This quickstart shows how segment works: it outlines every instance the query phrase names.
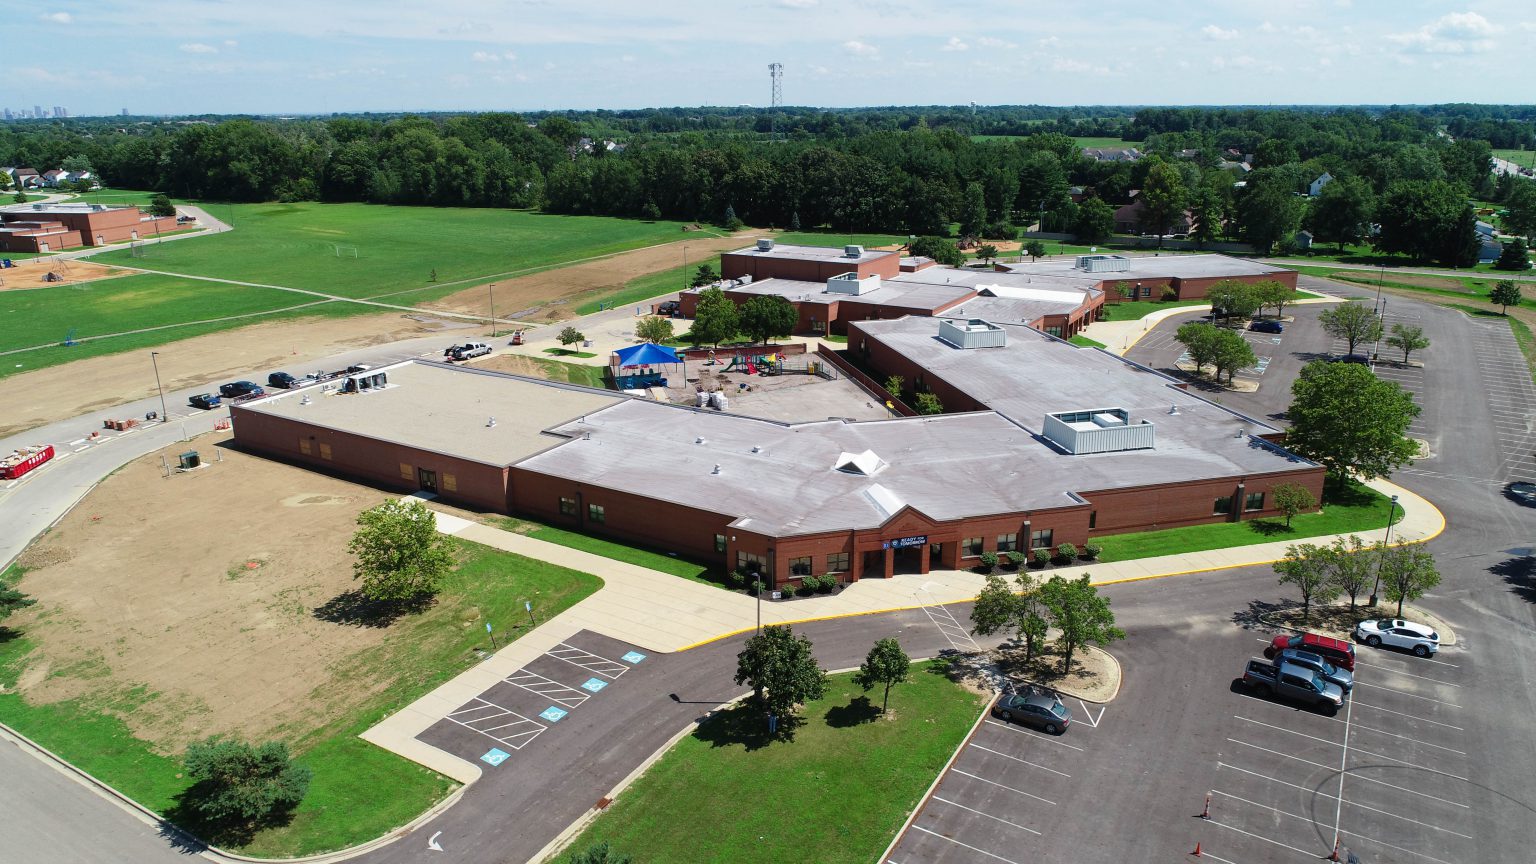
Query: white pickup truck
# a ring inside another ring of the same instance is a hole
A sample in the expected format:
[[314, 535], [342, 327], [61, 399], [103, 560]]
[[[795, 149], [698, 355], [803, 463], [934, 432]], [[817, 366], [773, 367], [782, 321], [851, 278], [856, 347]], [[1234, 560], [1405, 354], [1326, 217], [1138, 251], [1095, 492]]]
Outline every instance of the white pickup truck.
[[488, 344], [480, 342], [470, 342], [454, 347], [449, 354], [450, 358], [454, 360], [466, 360], [471, 358], [490, 354], [492, 349]]

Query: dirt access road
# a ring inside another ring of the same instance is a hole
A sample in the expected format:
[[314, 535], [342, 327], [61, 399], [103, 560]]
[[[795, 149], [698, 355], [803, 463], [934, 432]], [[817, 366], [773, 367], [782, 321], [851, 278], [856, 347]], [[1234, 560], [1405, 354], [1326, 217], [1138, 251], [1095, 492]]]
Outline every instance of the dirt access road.
[[[345, 351], [443, 332], [459, 333], [464, 323], [431, 316], [429, 308], [488, 315], [489, 297], [483, 284], [424, 305], [422, 314], [374, 313], [344, 318], [308, 318], [259, 324], [183, 340], [161, 349], [160, 370], [166, 391], [218, 383], [255, 374], [277, 368], [307, 368], [320, 359]], [[147, 356], [121, 354], [91, 358], [0, 379], [0, 436], [152, 396], [157, 392]], [[615, 292], [631, 279], [680, 265], [685, 244], [690, 262], [744, 245], [742, 237], [702, 237], [626, 252], [593, 261], [495, 282], [496, 305], [503, 318], [518, 310], [540, 307], [540, 312], [523, 320], [539, 323], [573, 317], [573, 298]], [[70, 262], [74, 271], [88, 264]]]

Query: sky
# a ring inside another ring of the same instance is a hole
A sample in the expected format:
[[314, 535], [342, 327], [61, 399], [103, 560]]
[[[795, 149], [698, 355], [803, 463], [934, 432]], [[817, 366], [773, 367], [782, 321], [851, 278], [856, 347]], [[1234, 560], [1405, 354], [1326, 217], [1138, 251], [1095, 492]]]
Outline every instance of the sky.
[[827, 107], [946, 104], [1359, 104], [1536, 101], [1536, 3], [1524, 0], [1452, 3], [1415, 0], [1263, 0], [1244, 4], [1191, 0], [1064, 2], [1053, 0], [973, 0], [963, 3], [904, 0], [288, 0], [45, 0], [7, 13], [0, 107], [66, 106], [72, 114], [280, 114], [420, 110], [532, 110], [769, 104], [771, 61], [784, 64], [783, 104]]

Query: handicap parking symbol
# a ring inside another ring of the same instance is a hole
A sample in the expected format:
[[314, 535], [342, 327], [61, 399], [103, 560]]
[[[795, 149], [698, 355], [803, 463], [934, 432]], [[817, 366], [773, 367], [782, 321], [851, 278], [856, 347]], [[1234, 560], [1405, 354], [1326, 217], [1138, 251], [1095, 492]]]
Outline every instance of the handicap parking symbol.
[[498, 766], [508, 758], [510, 754], [497, 748], [493, 748], [482, 756], [481, 760], [493, 766]]
[[642, 661], [646, 656], [645, 654], [634, 651], [630, 651], [622, 656], [622, 659], [626, 662], [632, 664], [636, 664]]
[[556, 706], [551, 706], [541, 713], [539, 716], [551, 722], [557, 722], [567, 715], [569, 712]]
[[590, 678], [580, 686], [584, 689], [594, 693], [601, 691], [608, 683], [597, 678]]

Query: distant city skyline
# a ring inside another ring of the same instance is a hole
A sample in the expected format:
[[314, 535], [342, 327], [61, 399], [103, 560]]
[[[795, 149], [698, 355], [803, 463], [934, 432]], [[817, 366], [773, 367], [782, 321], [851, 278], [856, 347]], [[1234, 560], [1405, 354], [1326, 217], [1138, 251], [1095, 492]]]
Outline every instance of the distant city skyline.
[[1518, 83], [1536, 78], [1536, 6], [1513, 0], [1491, 0], [1454, 6], [1423, 0], [1300, 0], [1248, 9], [1198, 0], [1170, 0], [1157, 4], [1047, 2], [1024, 4], [982, 0], [951, 16], [949, 5], [896, 0], [758, 0], [745, 4], [674, 0], [655, 5], [596, 0], [578, 4], [460, 0], [402, 6], [349, 0], [242, 3], [183, 0], [55, 0], [9, 19], [6, 90], [19, 106], [71, 106], [71, 115], [148, 115], [631, 108], [707, 105], [767, 105], [769, 98], [768, 62], [784, 63], [784, 103], [820, 107], [939, 104], [1409, 104], [1520, 101]]

